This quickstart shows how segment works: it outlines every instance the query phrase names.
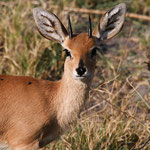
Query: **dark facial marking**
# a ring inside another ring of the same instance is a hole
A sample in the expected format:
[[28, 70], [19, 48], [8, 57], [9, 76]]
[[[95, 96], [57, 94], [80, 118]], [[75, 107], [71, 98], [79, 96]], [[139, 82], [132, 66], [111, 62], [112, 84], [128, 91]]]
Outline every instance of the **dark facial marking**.
[[30, 81], [29, 80], [28, 85], [31, 85], [33, 83]]
[[0, 78], [1, 81], [5, 79]]
[[67, 58], [69, 56], [71, 60], [72, 56], [70, 51], [66, 49], [63, 50], [65, 51]]
[[92, 59], [95, 55], [96, 57], [96, 51], [99, 49], [96, 47], [94, 47], [91, 52], [91, 57]]
[[84, 63], [82, 59], [80, 59], [79, 63], [79, 67], [83, 67], [84, 65]]

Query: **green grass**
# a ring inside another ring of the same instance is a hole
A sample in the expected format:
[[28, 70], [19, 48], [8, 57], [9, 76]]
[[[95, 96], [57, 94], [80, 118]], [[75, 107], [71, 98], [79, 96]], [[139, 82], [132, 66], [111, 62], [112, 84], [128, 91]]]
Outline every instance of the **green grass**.
[[[103, 55], [98, 51], [97, 60], [97, 67], [94, 80], [91, 87], [90, 96], [85, 107], [82, 112], [79, 119], [72, 125], [71, 129], [62, 136], [59, 140], [55, 141], [43, 149], [52, 150], [54, 149], [59, 150], [130, 150], [132, 149], [137, 150], [149, 139], [150, 125], [149, 109], [150, 99], [150, 92], [142, 93], [143, 89], [149, 89], [150, 79], [150, 75], [144, 62], [147, 61], [147, 56], [150, 46], [149, 42], [150, 38], [150, 34], [147, 33], [150, 29], [149, 23], [137, 20], [132, 20], [128, 18], [121, 34], [103, 45], [103, 49], [107, 50]], [[59, 12], [64, 13], [63, 8], [65, 6], [84, 8], [101, 9], [109, 9], [120, 2], [127, 2], [129, 12], [138, 13], [148, 15], [150, 14], [149, 1], [138, 1], [134, 0], [130, 1], [116, 0], [118, 1], [98, 0], [91, 1], [89, 0], [78, 0], [50, 1], [42, 0], [44, 1], [6, 0], [0, 0], [0, 7], [0, 74], [19, 75], [26, 75], [38, 78], [53, 80], [60, 79], [63, 72], [63, 65], [65, 57], [60, 45], [44, 39], [38, 32], [35, 25], [32, 14], [32, 8], [37, 7], [49, 8], [52, 4], [58, 5], [61, 10], [53, 10], [61, 19], [66, 24], [67, 21], [65, 17], [61, 16]], [[81, 31], [86, 32], [87, 16], [75, 14], [71, 13], [73, 27], [76, 32]], [[150, 150], [150, 146], [148, 144], [141, 149]], [[92, 15], [92, 19], [96, 20], [97, 16]], [[83, 23], [80, 24], [81, 18]], [[145, 100], [148, 104], [146, 106]], [[96, 21], [92, 24], [95, 25]], [[142, 84], [145, 88], [141, 87]]]

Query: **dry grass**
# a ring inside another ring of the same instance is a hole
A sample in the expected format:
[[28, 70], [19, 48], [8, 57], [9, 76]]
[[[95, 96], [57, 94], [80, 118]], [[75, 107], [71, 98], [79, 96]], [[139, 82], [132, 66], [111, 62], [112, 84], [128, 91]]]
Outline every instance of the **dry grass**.
[[[94, 80], [92, 86], [89, 99], [80, 116], [80, 119], [72, 125], [71, 130], [61, 137], [61, 139], [52, 143], [43, 149], [58, 150], [70, 149], [77, 150], [127, 150], [132, 149], [137, 150], [150, 149], [148, 142], [150, 138], [150, 85], [150, 74], [145, 63], [143, 63], [148, 61], [147, 56], [150, 46], [149, 42], [150, 36], [150, 27], [145, 23], [127, 19], [123, 32], [117, 37], [102, 45], [102, 50], [104, 54], [98, 52], [97, 61], [97, 67]], [[51, 3], [55, 3], [56, 2], [36, 1], [15, 0], [13, 1], [0, 1], [0, 69], [0, 73], [4, 74], [19, 75], [27, 75], [39, 78], [56, 80], [60, 78], [63, 71], [64, 54], [62, 54], [62, 49], [60, 45], [52, 43], [40, 36], [35, 27], [32, 15], [32, 8], [39, 6], [45, 8], [49, 8]], [[87, 15], [72, 14], [73, 26], [76, 31], [82, 31], [86, 32]], [[67, 23], [63, 15], [67, 16], [67, 12], [61, 12], [60, 16], [64, 23]], [[74, 6], [75, 4], [68, 1], [67, 5], [71, 5]], [[79, 24], [81, 20], [85, 20], [85, 24]], [[56, 9], [55, 13], [60, 13]], [[96, 21], [95, 16], [92, 20]], [[61, 10], [64, 6], [60, 6]]]

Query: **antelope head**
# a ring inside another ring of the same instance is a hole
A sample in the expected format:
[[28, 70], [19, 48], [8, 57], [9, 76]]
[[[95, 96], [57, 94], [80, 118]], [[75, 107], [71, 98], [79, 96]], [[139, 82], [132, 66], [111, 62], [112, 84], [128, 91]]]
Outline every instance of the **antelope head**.
[[114, 7], [114, 8], [107, 12], [105, 14], [100, 20], [94, 30], [92, 32], [92, 29], [91, 20], [89, 16], [89, 32], [87, 33], [74, 34], [72, 30], [70, 18], [68, 15], [68, 32], [62, 23], [56, 15], [50, 12], [48, 12], [40, 8], [35, 8], [33, 11], [34, 18], [38, 29], [41, 34], [47, 39], [55, 41], [59, 43], [63, 46], [67, 56], [65, 62], [64, 74], [66, 74], [67, 78], [71, 78], [76, 80], [88, 82], [92, 80], [95, 68], [96, 60], [96, 51], [100, 44], [103, 40], [107, 40], [111, 38], [117, 34], [121, 29], [125, 21], [126, 5], [123, 3]]

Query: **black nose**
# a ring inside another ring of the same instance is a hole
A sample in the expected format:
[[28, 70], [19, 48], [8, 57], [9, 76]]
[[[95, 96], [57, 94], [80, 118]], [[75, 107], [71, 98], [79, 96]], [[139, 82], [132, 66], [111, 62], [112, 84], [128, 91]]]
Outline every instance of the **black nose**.
[[86, 68], [84, 67], [78, 67], [76, 70], [78, 75], [81, 76], [86, 72]]

